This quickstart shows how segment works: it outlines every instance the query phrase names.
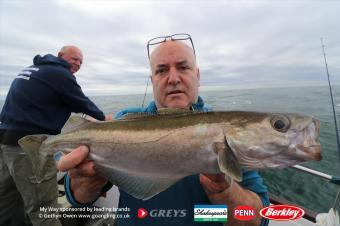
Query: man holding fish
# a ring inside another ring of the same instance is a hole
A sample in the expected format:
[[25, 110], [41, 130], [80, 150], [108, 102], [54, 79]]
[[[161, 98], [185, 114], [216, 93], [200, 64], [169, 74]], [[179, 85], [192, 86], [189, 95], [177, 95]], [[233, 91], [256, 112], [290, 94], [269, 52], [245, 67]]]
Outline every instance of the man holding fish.
[[[186, 177], [165, 191], [150, 199], [145, 201], [137, 199], [120, 190], [119, 207], [129, 207], [132, 211], [132, 215], [141, 207], [148, 209], [187, 209], [187, 217], [180, 219], [153, 219], [149, 221], [144, 221], [147, 226], [149, 222], [155, 225], [177, 225], [195, 225], [192, 214], [194, 205], [203, 204], [209, 205], [216, 204], [226, 204], [228, 208], [228, 225], [265, 225], [269, 223], [258, 216], [251, 221], [242, 222], [232, 218], [230, 214], [235, 206], [248, 205], [254, 208], [257, 212], [269, 203], [267, 189], [263, 184], [262, 179], [256, 171], [250, 171], [242, 170], [242, 180], [239, 184], [222, 173], [216, 174], [203, 174]], [[147, 108], [129, 108], [118, 113], [116, 118], [120, 119], [126, 114], [139, 112], [150, 113], [157, 113], [158, 109], [167, 108], [173, 109], [178, 108], [201, 112], [210, 111], [204, 104], [202, 98], [198, 96], [200, 73], [196, 63], [196, 57], [192, 43], [192, 48], [185, 44], [182, 40], [192, 41], [189, 35], [178, 34], [180, 35], [167, 36], [154, 39], [148, 43], [148, 48], [153, 45], [158, 45], [149, 55], [154, 98], [155, 101], [150, 103]], [[105, 191], [104, 186], [108, 187], [108, 180], [99, 174], [93, 161], [88, 160], [89, 150], [88, 146], [81, 146], [61, 158], [58, 164], [59, 171], [68, 171], [66, 187], [68, 198], [76, 205], [93, 203]], [[139, 219], [116, 219], [116, 225], [134, 225], [133, 221]], [[205, 225], [221, 225], [221, 223], [209, 222]], [[141, 221], [137, 225], [144, 225]]]
[[[204, 216], [211, 215], [210, 209], [215, 213], [214, 207], [228, 206], [229, 219], [227, 223], [231, 225], [264, 225], [268, 223], [258, 216], [246, 222], [238, 221], [231, 216], [231, 212], [236, 206], [246, 205], [258, 212], [264, 206], [268, 204], [267, 190], [257, 172], [252, 170], [271, 168], [284, 168], [304, 161], [321, 159], [319, 137], [319, 121], [311, 116], [291, 113], [287, 114], [237, 111], [221, 112], [211, 112], [205, 105], [198, 92], [200, 74], [196, 64], [194, 48], [190, 35], [184, 34], [170, 35], [149, 40], [148, 47], [155, 101], [150, 102], [146, 108], [128, 108], [118, 113], [115, 120], [100, 122], [93, 122], [77, 116], [70, 117], [59, 135], [55, 136], [47, 134], [27, 135], [17, 142], [30, 157], [34, 174], [38, 183], [51, 178], [56, 172], [54, 156], [57, 151], [68, 153], [59, 162], [58, 170], [70, 172], [65, 178], [65, 188], [68, 199], [73, 206], [92, 205], [94, 201], [114, 184], [120, 189], [119, 207], [129, 209], [131, 218], [125, 219], [119, 218], [114, 221], [118, 225], [195, 225], [193, 211], [194, 205], [203, 205], [208, 208], [207, 212], [198, 211]], [[142, 208], [149, 210], [151, 215], [143, 219], [137, 219], [135, 215]], [[199, 224], [221, 225], [217, 222], [201, 222]], [[191, 41], [192, 49], [182, 42], [186, 40]], [[159, 45], [150, 55], [150, 46]], [[46, 189], [46, 193], [55, 193]], [[52, 184], [57, 182], [50, 180]]]

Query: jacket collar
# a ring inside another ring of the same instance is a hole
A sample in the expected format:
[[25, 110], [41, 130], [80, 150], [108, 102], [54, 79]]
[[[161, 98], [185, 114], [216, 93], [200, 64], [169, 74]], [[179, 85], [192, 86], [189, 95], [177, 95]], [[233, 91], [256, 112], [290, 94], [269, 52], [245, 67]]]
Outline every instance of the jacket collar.
[[[198, 97], [198, 101], [191, 106], [191, 110], [193, 111], [197, 111], [199, 112], [204, 111], [204, 103], [203, 99], [199, 96]], [[150, 113], [158, 114], [157, 113], [157, 107], [155, 103], [155, 101], [151, 101], [148, 105], [145, 111], [145, 112]]]

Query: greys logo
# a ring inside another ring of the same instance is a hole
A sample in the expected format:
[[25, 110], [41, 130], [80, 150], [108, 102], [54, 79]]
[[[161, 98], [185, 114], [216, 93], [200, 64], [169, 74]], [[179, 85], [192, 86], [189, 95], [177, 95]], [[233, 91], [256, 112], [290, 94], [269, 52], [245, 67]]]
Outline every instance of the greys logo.
[[186, 216], [187, 214], [187, 210], [185, 209], [150, 209], [152, 210], [148, 211], [148, 216], [154, 218], [181, 218]]

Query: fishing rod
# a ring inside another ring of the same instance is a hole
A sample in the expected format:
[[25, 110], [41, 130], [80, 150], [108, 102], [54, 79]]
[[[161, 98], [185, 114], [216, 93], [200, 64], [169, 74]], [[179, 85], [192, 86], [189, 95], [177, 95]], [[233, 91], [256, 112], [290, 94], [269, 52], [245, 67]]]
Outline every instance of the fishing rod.
[[332, 175], [327, 174], [319, 171], [315, 170], [299, 165], [295, 165], [291, 167], [293, 168], [303, 172], [316, 176], [317, 176], [331, 183], [335, 184], [340, 185], [340, 176]]
[[[333, 94], [332, 89], [328, 67], [325, 50], [325, 46], [323, 42], [323, 38], [320, 38], [323, 51], [323, 53], [325, 65], [328, 81], [332, 106], [333, 116], [335, 124], [335, 128], [337, 145], [339, 157], [339, 162], [340, 160], [340, 140], [338, 130], [339, 132], [338, 127], [336, 114], [334, 104]], [[340, 207], [340, 189], [339, 187], [336, 198], [334, 202], [333, 207], [334, 209], [339, 211]]]
[[329, 88], [331, 100], [333, 113], [334, 123], [335, 121], [335, 126], [336, 138], [338, 151], [339, 157], [339, 162], [340, 160], [340, 140], [338, 131], [339, 131], [337, 122], [336, 111], [335, 111], [333, 95], [332, 88], [330, 80], [330, 77], [328, 67], [325, 50], [325, 46], [323, 42], [323, 38], [320, 38], [323, 51], [323, 53], [325, 65], [328, 81]]

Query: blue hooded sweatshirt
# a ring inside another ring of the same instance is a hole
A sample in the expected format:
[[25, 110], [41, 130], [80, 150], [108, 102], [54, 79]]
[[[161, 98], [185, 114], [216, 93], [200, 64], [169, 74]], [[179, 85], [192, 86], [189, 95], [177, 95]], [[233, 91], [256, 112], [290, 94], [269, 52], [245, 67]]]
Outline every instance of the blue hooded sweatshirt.
[[81, 112], [89, 115], [99, 120], [104, 120], [105, 116], [101, 110], [87, 97], [85, 96], [77, 82], [75, 76], [69, 71], [70, 65], [64, 60], [49, 54], [42, 57], [38, 55], [33, 58], [34, 65], [23, 69], [16, 77], [12, 83], [0, 116], [0, 143], [7, 144], [15, 144], [17, 139], [25, 135], [39, 133], [45, 133], [54, 135], [60, 133], [61, 129], [71, 114], [71, 112]]

